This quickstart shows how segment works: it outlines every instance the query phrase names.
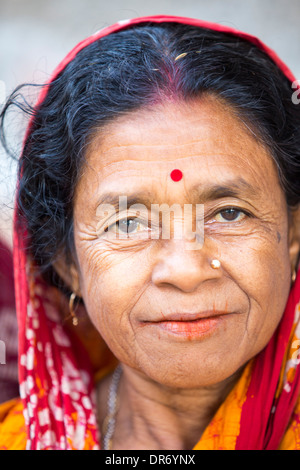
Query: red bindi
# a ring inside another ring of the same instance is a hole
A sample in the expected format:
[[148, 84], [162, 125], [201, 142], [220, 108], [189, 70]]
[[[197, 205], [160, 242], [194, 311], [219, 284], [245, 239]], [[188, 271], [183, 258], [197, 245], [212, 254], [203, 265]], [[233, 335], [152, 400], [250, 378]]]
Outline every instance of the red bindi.
[[176, 182], [180, 181], [182, 179], [183, 175], [182, 171], [178, 169], [174, 169], [170, 174], [171, 179]]

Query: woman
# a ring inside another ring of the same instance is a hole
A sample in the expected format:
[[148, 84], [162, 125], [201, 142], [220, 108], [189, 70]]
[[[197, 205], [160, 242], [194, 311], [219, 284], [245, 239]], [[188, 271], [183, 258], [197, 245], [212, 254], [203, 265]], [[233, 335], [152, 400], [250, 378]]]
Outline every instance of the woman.
[[[296, 277], [300, 247], [299, 220], [300, 182], [300, 109], [292, 101], [294, 76], [273, 52], [255, 38], [225, 27], [185, 18], [159, 16], [136, 19], [109, 27], [79, 44], [58, 67], [48, 85], [44, 87], [31, 117], [21, 157], [15, 227], [15, 270], [17, 307], [20, 332], [20, 401], [9, 402], [4, 410], [0, 433], [2, 448], [58, 449], [300, 449], [299, 358], [299, 315], [300, 279]], [[7, 104], [2, 115], [16, 99], [14, 95]]]

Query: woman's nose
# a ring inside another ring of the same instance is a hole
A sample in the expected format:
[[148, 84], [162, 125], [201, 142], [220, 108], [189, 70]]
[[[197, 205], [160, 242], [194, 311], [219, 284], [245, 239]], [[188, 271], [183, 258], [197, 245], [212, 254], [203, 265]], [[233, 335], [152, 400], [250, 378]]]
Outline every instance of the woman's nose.
[[185, 292], [192, 292], [197, 289], [200, 284], [208, 280], [220, 278], [222, 269], [214, 269], [212, 262], [213, 256], [209, 256], [204, 246], [198, 250], [188, 250], [185, 242], [181, 240], [173, 240], [169, 241], [161, 250], [152, 270], [152, 281], [156, 286], [160, 287], [164, 285], [172, 285]]

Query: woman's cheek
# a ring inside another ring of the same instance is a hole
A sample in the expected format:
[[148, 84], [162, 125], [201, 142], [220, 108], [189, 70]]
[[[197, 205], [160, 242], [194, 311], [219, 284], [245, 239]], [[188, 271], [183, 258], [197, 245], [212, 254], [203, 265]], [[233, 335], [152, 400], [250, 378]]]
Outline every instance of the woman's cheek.
[[[143, 255], [139, 252], [134, 254], [123, 251], [105, 249], [95, 244], [92, 250], [89, 247], [81, 251], [78, 256], [80, 271], [80, 281], [82, 293], [88, 313], [100, 333], [106, 325], [110, 328], [117, 324], [125, 328], [128, 328], [128, 319], [130, 312], [144, 287], [147, 283], [147, 274], [145, 273], [145, 262], [141, 264], [141, 257], [145, 259], [145, 252]], [[142, 264], [144, 269], [140, 269]]]
[[237, 237], [229, 242], [229, 239], [221, 238], [215, 239], [216, 247], [224, 271], [224, 275], [232, 279], [247, 296], [250, 304], [250, 309], [247, 324], [247, 334], [258, 335], [262, 341], [273, 332], [281, 318], [288, 297], [290, 286], [289, 277], [290, 269], [288, 261], [288, 253], [286, 237], [279, 238], [276, 230], [255, 230], [243, 237]]

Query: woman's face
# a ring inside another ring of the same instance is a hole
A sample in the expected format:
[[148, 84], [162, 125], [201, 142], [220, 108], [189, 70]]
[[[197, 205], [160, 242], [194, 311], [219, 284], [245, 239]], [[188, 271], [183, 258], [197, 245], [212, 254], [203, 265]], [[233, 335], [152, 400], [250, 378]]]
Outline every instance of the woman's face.
[[[170, 102], [152, 109], [134, 112], [109, 124], [97, 134], [89, 146], [86, 155], [87, 162], [77, 188], [74, 209], [74, 226], [78, 281], [88, 314], [95, 326], [118, 359], [156, 382], [170, 386], [185, 388], [198, 387], [220, 382], [233, 374], [268, 343], [282, 316], [289, 292], [294, 248], [285, 199], [271, 156], [250, 131], [223, 103], [214, 98], [205, 97], [188, 103]], [[183, 225], [185, 218], [178, 213], [170, 219], [170, 237], [161, 237], [163, 221], [153, 204], [165, 204], [165, 209], [177, 204], [184, 210], [184, 204], [204, 207], [204, 218], [193, 219], [193, 230], [197, 228], [204, 237], [199, 245], [185, 235], [174, 237], [175, 226]], [[170, 174], [173, 169], [180, 169], [183, 175], [181, 181], [173, 181]], [[119, 211], [118, 196], [127, 196], [127, 207]], [[102, 211], [103, 203], [112, 204], [115, 198], [115, 210]], [[138, 219], [132, 203], [142, 204]], [[213, 269], [210, 262], [216, 258], [221, 264], [218, 269]]]

